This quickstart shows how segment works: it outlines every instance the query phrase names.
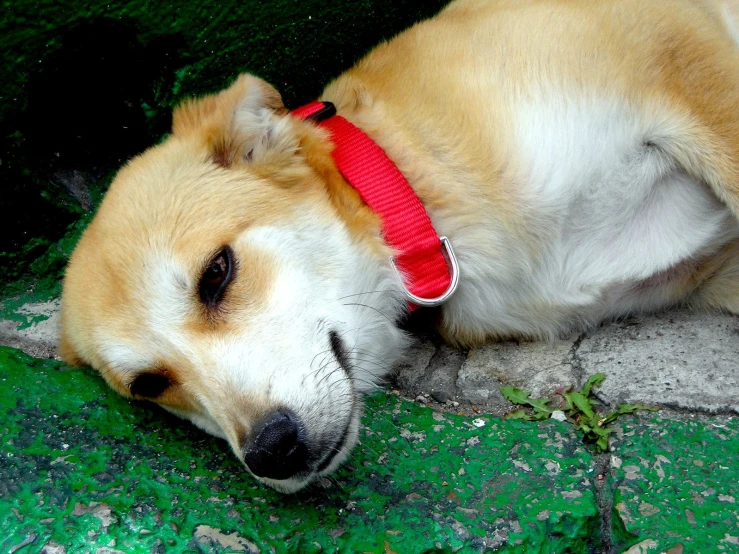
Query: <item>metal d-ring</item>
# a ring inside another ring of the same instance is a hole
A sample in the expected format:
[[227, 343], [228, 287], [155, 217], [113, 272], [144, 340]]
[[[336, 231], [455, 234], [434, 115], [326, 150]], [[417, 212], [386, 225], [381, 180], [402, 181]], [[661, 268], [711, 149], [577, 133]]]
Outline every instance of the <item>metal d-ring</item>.
[[445, 247], [448, 262], [451, 267], [451, 283], [445, 292], [439, 296], [434, 298], [422, 298], [411, 293], [405, 285], [403, 277], [393, 259], [391, 259], [391, 263], [397, 274], [403, 287], [405, 294], [411, 303], [423, 307], [436, 307], [442, 304], [452, 296], [456, 290], [459, 282], [459, 266], [454, 252], [450, 242], [446, 237], [440, 237], [441, 244]]

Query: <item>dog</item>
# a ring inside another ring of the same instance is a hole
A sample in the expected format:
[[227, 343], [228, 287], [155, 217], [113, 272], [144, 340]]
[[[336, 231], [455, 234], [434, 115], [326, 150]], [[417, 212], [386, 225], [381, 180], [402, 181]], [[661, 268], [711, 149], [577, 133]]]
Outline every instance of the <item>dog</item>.
[[[547, 339], [626, 315], [679, 305], [739, 313], [739, 23], [737, 3], [690, 0], [456, 0], [436, 15], [380, 45], [326, 88], [321, 99], [365, 138], [408, 184], [437, 237], [434, 253], [447, 279], [433, 310], [441, 335], [454, 344], [467, 346], [504, 338]], [[184, 102], [173, 113], [172, 135], [122, 167], [69, 261], [63, 287], [61, 357], [72, 365], [92, 365], [119, 394], [154, 402], [228, 442], [236, 455], [262, 483], [290, 493], [337, 469], [357, 441], [363, 397], [404, 355], [411, 339], [397, 324], [409, 311], [408, 269], [396, 262], [404, 253], [387, 240], [386, 223], [338, 168], [333, 132], [322, 123], [287, 111], [277, 90], [255, 76], [243, 75], [220, 93]]]

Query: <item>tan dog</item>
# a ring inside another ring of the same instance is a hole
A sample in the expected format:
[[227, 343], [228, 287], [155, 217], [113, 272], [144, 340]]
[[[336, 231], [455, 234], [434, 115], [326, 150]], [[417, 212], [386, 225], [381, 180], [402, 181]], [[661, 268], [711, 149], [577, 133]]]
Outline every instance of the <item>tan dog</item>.
[[[426, 207], [438, 232], [451, 238], [462, 270], [458, 292], [441, 308], [440, 331], [453, 342], [468, 345], [499, 337], [547, 338], [630, 313], [681, 304], [739, 312], [739, 36], [735, 4], [682, 1], [508, 0], [457, 0], [433, 18], [384, 43], [326, 89], [323, 97], [379, 144], [407, 178]], [[394, 325], [407, 308], [378, 219], [335, 169], [326, 131], [289, 115], [275, 89], [247, 74], [222, 93], [185, 103], [175, 111], [172, 135], [123, 167], [70, 260], [64, 285], [62, 355], [70, 363], [93, 365], [120, 394], [149, 399], [229, 442], [235, 452], [261, 480], [283, 491], [293, 491], [337, 467], [356, 442], [363, 394], [400, 359], [408, 338]]]

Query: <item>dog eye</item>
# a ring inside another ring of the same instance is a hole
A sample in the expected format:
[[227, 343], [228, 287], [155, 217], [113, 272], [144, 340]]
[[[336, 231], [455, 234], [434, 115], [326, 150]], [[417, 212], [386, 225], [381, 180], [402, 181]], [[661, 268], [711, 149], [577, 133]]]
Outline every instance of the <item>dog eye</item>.
[[155, 398], [161, 395], [171, 384], [170, 380], [164, 375], [153, 373], [143, 373], [136, 377], [129, 386], [130, 393], [134, 396], [139, 396], [147, 398]]
[[224, 247], [210, 262], [203, 272], [199, 284], [199, 295], [202, 302], [208, 306], [214, 306], [219, 303], [232, 277], [233, 271], [232, 252], [229, 247]]

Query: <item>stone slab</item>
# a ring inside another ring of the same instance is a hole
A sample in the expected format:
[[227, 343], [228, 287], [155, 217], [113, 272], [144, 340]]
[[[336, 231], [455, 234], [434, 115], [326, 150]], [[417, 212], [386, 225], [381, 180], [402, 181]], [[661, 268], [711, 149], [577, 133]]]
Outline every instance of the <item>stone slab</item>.
[[634, 317], [626, 321], [605, 326], [584, 338], [576, 352], [577, 360], [585, 375], [603, 371], [607, 376], [597, 395], [608, 403], [637, 402], [704, 413], [739, 413], [739, 318], [730, 315], [708, 314], [675, 311], [651, 316]]
[[457, 385], [461, 391], [460, 396], [472, 403], [499, 414], [508, 411], [512, 406], [500, 395], [500, 386], [511, 385], [530, 391], [534, 397], [551, 396], [557, 389], [576, 384], [579, 376], [573, 363], [573, 353], [576, 347], [577, 336], [569, 339], [551, 342], [523, 342], [511, 341], [488, 345], [470, 351], [460, 370]]

